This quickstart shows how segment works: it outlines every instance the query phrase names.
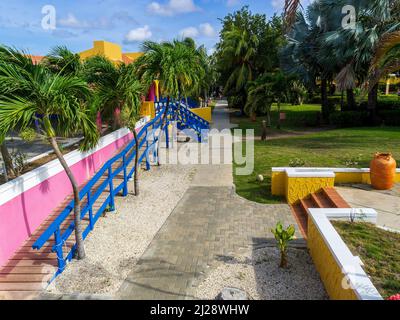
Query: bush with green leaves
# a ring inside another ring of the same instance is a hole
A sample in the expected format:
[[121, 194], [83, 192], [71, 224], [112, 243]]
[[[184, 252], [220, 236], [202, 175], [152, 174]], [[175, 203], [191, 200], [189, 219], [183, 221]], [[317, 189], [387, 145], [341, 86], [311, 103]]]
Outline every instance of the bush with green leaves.
[[292, 224], [288, 228], [284, 229], [282, 222], [278, 222], [275, 228], [276, 229], [270, 229], [273, 234], [277, 242], [277, 245], [280, 251], [281, 255], [280, 267], [282, 268], [286, 268], [288, 264], [287, 257], [287, 250], [289, 243], [295, 239], [295, 228]]
[[22, 139], [27, 142], [32, 142], [36, 139], [37, 135], [36, 131], [32, 128], [27, 128], [22, 131], [21, 131], [19, 135], [21, 139]]
[[305, 160], [304, 160], [300, 158], [294, 158], [289, 161], [289, 166], [292, 167], [304, 167], [305, 165]]
[[12, 159], [13, 168], [16, 176], [20, 176], [23, 172], [26, 167], [26, 162], [27, 158], [26, 154], [21, 151], [17, 150], [18, 151], [15, 151], [10, 154]]
[[362, 162], [363, 156], [362, 154], [357, 154], [359, 155], [345, 155], [342, 160], [341, 162], [345, 167], [352, 168], [356, 168], [360, 167]]

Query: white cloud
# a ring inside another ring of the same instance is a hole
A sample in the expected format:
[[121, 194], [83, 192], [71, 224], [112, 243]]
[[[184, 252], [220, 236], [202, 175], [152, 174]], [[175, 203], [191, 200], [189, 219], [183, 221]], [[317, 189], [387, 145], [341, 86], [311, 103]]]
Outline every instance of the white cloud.
[[228, 7], [230, 7], [238, 5], [240, 2], [240, 0], [227, 0], [227, 3], [226, 3]]
[[213, 27], [210, 23], [204, 23], [199, 26], [199, 29], [202, 34], [207, 37], [213, 37], [217, 34], [216, 33]]
[[59, 20], [58, 23], [60, 26], [74, 28], [80, 28], [87, 27], [87, 24], [88, 23], [79, 21], [73, 14], [69, 13], [66, 18], [62, 19]]
[[193, 0], [168, 0], [168, 2], [164, 4], [162, 4], [158, 2], [153, 2], [149, 4], [147, 8], [149, 12], [153, 13], [154, 14], [166, 16], [172, 16], [177, 14], [195, 12], [195, 11], [199, 11], [199, 8], [195, 5]]
[[147, 25], [143, 26], [145, 27], [140, 27], [129, 31], [125, 37], [125, 41], [128, 42], [134, 42], [143, 41], [148, 39], [152, 37], [152, 31], [151, 31], [149, 26]]
[[186, 37], [195, 38], [201, 35], [202, 36], [210, 38], [211, 38], [217, 35], [216, 34], [215, 30], [211, 24], [209, 23], [203, 23], [205, 24], [201, 24], [197, 27], [192, 26], [182, 29], [179, 33], [180, 36], [184, 38]]
[[199, 35], [199, 32], [197, 28], [195, 27], [187, 27], [189, 28], [182, 29], [179, 34], [180, 34], [181, 37], [186, 38], [186, 37], [195, 38]]
[[278, 10], [282, 10], [284, 8], [285, 0], [272, 0], [271, 3], [273, 8]]

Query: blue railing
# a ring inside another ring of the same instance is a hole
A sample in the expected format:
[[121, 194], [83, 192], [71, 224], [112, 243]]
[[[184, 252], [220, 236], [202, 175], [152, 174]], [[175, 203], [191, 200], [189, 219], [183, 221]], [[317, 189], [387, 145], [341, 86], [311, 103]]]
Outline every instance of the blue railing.
[[[81, 209], [81, 219], [88, 218], [89, 222], [88, 226], [83, 230], [82, 235], [84, 240], [93, 229], [97, 221], [108, 207], [112, 212], [115, 208], [115, 196], [121, 193], [126, 197], [128, 193], [128, 182], [132, 177], [135, 170], [134, 165], [129, 171], [129, 165], [134, 161], [136, 153], [135, 141], [133, 139], [124, 149], [123, 151], [106, 162], [90, 181], [86, 184], [79, 194], [80, 200], [86, 202]], [[73, 211], [75, 203], [73, 199], [59, 215], [34, 243], [33, 248], [39, 250], [54, 236], [55, 243], [52, 247], [52, 251], [56, 252], [58, 263], [58, 269], [54, 277], [63, 272], [66, 266], [67, 262], [71, 261], [76, 251], [76, 243], [70, 248], [68, 252], [64, 252], [64, 245], [75, 230], [75, 224], [73, 219], [65, 230], [61, 228], [67, 221]], [[150, 169], [150, 151], [157, 158], [157, 145], [162, 131], [164, 108], [158, 110], [156, 117], [145, 125], [138, 133], [139, 153], [143, 146], [146, 146], [139, 157], [139, 165], [145, 160], [147, 169]], [[93, 206], [106, 189], [108, 188], [108, 196], [95, 213]], [[114, 185], [114, 178], [121, 174], [123, 175], [123, 181], [118, 185]], [[168, 119], [165, 123], [165, 127], [168, 127]], [[106, 179], [102, 180], [103, 175], [106, 175]]]
[[197, 136], [198, 142], [203, 142], [210, 127], [209, 122], [197, 115], [188, 108], [185, 104], [181, 103], [175, 103], [171, 106], [174, 111], [174, 114], [176, 118], [177, 124], [179, 130], [190, 129], [194, 130]]
[[[115, 196], [121, 193], [123, 197], [128, 195], [128, 182], [134, 174], [135, 170], [134, 165], [129, 171], [129, 166], [135, 160], [136, 150], [135, 142], [133, 139], [121, 152], [105, 163], [102, 167], [86, 185], [82, 189], [79, 194], [80, 201], [84, 203], [82, 206], [80, 219], [88, 218], [89, 222], [88, 226], [83, 230], [82, 235], [84, 240], [94, 228], [95, 224], [107, 208], [114, 212], [115, 206]], [[156, 117], [145, 125], [138, 133], [139, 149], [140, 154], [138, 164], [139, 166], [145, 159], [146, 169], [150, 170], [150, 152], [153, 152], [154, 159], [158, 159], [158, 151], [157, 144], [160, 140], [161, 133], [164, 131], [166, 136], [166, 146], [169, 147], [168, 126], [171, 121], [176, 121], [184, 128], [188, 128], [192, 129], [197, 133], [198, 141], [202, 142], [202, 134], [203, 130], [209, 129], [209, 123], [189, 110], [185, 105], [177, 103], [171, 103], [167, 109], [166, 102], [159, 102], [155, 104]], [[73, 213], [75, 203], [73, 199], [59, 215], [34, 243], [32, 247], [39, 250], [54, 236], [54, 244], [51, 251], [56, 252], [58, 263], [58, 268], [53, 278], [63, 272], [68, 262], [72, 260], [76, 251], [76, 242], [64, 253], [64, 246], [76, 228], [73, 220], [67, 220]], [[108, 195], [96, 212], [93, 206], [108, 187]], [[117, 176], [122, 174], [123, 178], [122, 182], [118, 185], [114, 185], [114, 181]], [[165, 121], [162, 120], [166, 111], [167, 116]], [[101, 179], [106, 176], [104, 180]]]

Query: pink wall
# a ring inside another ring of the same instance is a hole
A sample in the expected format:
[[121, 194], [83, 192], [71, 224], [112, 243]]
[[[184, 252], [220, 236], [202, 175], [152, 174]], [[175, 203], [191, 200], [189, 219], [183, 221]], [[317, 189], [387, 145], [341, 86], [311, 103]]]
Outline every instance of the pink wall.
[[[39, 184], [21, 194], [0, 206], [0, 267], [4, 264], [22, 244], [48, 216], [72, 191], [70, 183], [64, 171], [50, 177]], [[132, 139], [132, 135], [128, 134], [90, 155], [72, 166], [72, 170], [79, 184], [82, 184], [86, 181], [108, 160], [115, 154], [116, 150], [120, 148]]]

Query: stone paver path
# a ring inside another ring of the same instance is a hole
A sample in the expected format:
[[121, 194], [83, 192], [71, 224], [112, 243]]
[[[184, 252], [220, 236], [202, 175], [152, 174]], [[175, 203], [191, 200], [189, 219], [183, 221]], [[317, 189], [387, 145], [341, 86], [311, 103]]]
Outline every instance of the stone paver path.
[[[194, 286], [207, 274], [207, 270], [217, 261], [223, 259], [243, 247], [258, 245], [263, 242], [271, 241], [270, 229], [274, 227], [278, 221], [282, 221], [285, 225], [296, 223], [288, 205], [264, 205], [250, 202], [236, 195], [234, 191], [232, 172], [232, 163], [216, 165], [199, 165], [197, 173], [193, 180], [192, 184], [155, 237], [137, 264], [122, 285], [117, 294], [116, 298], [125, 299], [157, 299], [161, 300], [178, 299], [191, 299], [196, 298], [192, 293]], [[228, 115], [223, 105], [219, 104], [213, 114], [214, 122], [212, 127], [221, 129], [230, 127]], [[296, 236], [301, 238], [300, 233]]]

